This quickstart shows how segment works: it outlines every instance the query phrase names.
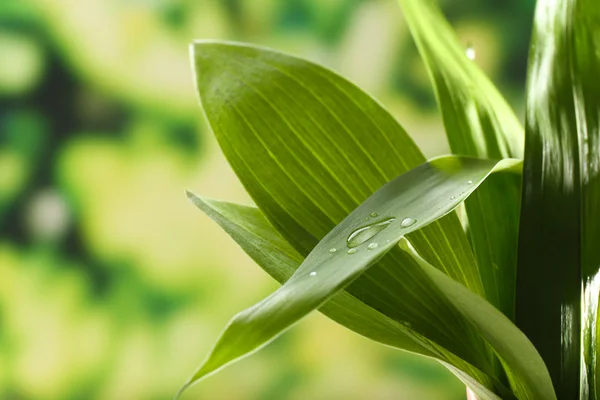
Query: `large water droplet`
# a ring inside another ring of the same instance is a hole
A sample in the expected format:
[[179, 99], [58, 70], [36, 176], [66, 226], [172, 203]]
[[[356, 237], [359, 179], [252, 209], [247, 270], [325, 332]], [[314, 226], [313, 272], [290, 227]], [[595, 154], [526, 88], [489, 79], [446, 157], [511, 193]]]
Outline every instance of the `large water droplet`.
[[371, 243], [370, 243], [367, 248], [370, 250], [373, 250], [377, 248], [378, 246], [379, 245], [375, 242]]
[[313, 271], [309, 273], [309, 276], [313, 277], [317, 275], [317, 272]]
[[401, 227], [406, 228], [411, 226], [415, 224], [416, 222], [416, 220], [412, 218], [408, 217], [404, 219], [403, 219], [401, 223]]
[[357, 249], [355, 248], [351, 248], [346, 252], [349, 254], [353, 254], [357, 252]]
[[374, 212], [373, 212], [369, 215], [374, 218], [375, 216], [376, 218], [378, 214]]
[[338, 250], [336, 248], [332, 248], [328, 251], [331, 253], [334, 253]]
[[347, 242], [347, 246], [351, 248], [356, 247], [370, 239], [383, 230], [389, 226], [396, 218], [388, 218], [388, 219], [375, 223], [366, 226], [358, 229], [351, 233], [348, 237]]
[[474, 60], [476, 56], [476, 52], [473, 46], [471, 45], [469, 45], [466, 49], [465, 53], [468, 59], [469, 58], [470, 60]]

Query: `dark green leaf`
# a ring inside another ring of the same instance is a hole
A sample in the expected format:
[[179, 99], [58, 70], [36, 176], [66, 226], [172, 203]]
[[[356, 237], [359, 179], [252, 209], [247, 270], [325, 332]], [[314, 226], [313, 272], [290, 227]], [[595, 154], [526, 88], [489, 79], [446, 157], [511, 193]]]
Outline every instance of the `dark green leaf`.
[[[520, 231], [517, 297], [517, 323], [533, 342], [546, 362], [560, 398], [586, 398], [588, 389], [590, 398], [598, 398], [598, 370], [596, 366], [598, 295], [598, 270], [600, 266], [600, 84], [600, 6], [596, 0], [542, 0], [537, 6], [531, 50], [527, 100], [527, 115], [523, 202]], [[587, 370], [581, 369], [583, 352], [586, 356]], [[584, 312], [584, 322], [582, 327], [582, 300]]]

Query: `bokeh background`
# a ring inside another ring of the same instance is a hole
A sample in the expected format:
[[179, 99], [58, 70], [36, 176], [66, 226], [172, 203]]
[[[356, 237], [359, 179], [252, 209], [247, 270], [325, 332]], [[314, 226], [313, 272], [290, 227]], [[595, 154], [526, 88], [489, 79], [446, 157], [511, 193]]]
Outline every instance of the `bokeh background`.
[[[258, 43], [309, 58], [337, 70], [380, 99], [431, 157], [446, 152], [447, 146], [427, 76], [395, 0], [0, 0], [0, 400], [169, 399], [195, 368], [230, 317], [277, 287], [231, 240], [187, 201], [183, 192], [187, 187], [206, 196], [246, 203], [250, 202], [219, 150], [204, 121], [194, 93], [187, 44], [194, 38], [220, 38]], [[464, 387], [438, 364], [371, 343], [315, 313], [266, 349], [211, 378], [190, 391], [185, 398], [209, 400], [262, 399], [464, 399]], [[451, 0], [441, 2], [465, 45], [472, 45], [476, 52], [475, 61], [489, 74], [519, 111], [522, 107], [527, 53], [534, 0]]]

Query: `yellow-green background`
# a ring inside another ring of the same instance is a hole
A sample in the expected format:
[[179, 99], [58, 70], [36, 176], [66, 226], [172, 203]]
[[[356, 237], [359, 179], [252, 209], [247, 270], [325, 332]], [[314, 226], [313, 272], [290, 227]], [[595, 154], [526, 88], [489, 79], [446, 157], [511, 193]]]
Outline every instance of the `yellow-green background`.
[[[187, 187], [205, 196], [243, 202], [250, 201], [224, 159], [203, 120], [193, 89], [187, 45], [193, 38], [221, 38], [259, 43], [318, 61], [342, 73], [382, 101], [430, 156], [445, 152], [447, 147], [427, 77], [395, 0], [0, 0], [0, 400], [88, 399], [169, 399], [201, 360], [230, 316], [274, 290], [276, 286], [233, 242], [184, 198]], [[438, 364], [368, 342], [315, 313], [266, 349], [194, 387], [185, 398], [236, 400], [241, 399], [464, 399], [464, 387]], [[462, 41], [474, 45], [479, 63], [519, 109], [521, 104], [533, 0], [456, 0], [442, 2]]]

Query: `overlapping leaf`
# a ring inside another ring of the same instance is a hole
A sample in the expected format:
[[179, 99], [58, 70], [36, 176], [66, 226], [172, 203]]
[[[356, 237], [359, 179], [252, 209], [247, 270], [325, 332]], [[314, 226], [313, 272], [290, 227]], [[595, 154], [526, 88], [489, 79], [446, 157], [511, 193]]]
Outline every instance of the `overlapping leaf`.
[[[595, 0], [541, 0], [537, 6], [530, 58], [527, 98], [527, 114], [523, 204], [521, 216], [517, 295], [517, 322], [536, 346], [548, 366], [560, 398], [599, 398], [597, 358], [598, 271], [600, 267], [600, 102], [600, 83], [598, 76], [600, 68], [600, 6]], [[581, 369], [582, 346], [587, 368]], [[584, 314], [582, 323], [582, 301]]]
[[[318, 309], [335, 321], [363, 336], [388, 346], [401, 349], [439, 360], [468, 384], [478, 388], [477, 392], [481, 400], [489, 399], [498, 400], [494, 392], [502, 393], [504, 398], [510, 398], [510, 391], [494, 379], [484, 374], [455, 355], [412, 330], [410, 326], [396, 321], [367, 305], [343, 289]], [[281, 284], [285, 283], [294, 273], [304, 258], [295, 251], [278, 233], [257, 208], [212, 200], [203, 199], [191, 193], [187, 194], [193, 203], [222, 227], [258, 265]], [[359, 284], [360, 278], [354, 284]]]
[[[509, 157], [521, 158], [523, 153], [523, 129], [510, 107], [496, 88], [474, 62], [465, 55], [465, 46], [460, 43], [456, 35], [439, 10], [436, 0], [399, 0], [411, 32], [434, 85], [437, 100], [443, 119], [452, 153], [483, 158], [493, 158], [497, 159]], [[512, 319], [514, 312], [516, 257], [521, 182], [518, 176], [501, 175], [492, 177], [465, 203], [468, 217], [470, 238], [480, 271], [487, 299]]]
[[[359, 228], [357, 214], [363, 224], [383, 222], [385, 208], [366, 212], [365, 204], [371, 207], [380, 203], [363, 203], [360, 213], [344, 218], [380, 187], [396, 176], [406, 172], [396, 182], [381, 189], [388, 202], [411, 199], [408, 203], [400, 201], [404, 213], [414, 209], [417, 222], [412, 227], [402, 226], [416, 250], [428, 263], [477, 294], [483, 294], [483, 288], [469, 244], [454, 213], [414, 231], [448, 212], [485, 177], [494, 166], [489, 161], [453, 158], [438, 161], [417, 167], [425, 160], [404, 130], [374, 101], [354, 86], [328, 70], [302, 60], [259, 48], [228, 43], [198, 42], [193, 46], [198, 89], [210, 124], [227, 158], [251, 196], [275, 229], [302, 255], [312, 254], [282, 289], [251, 310], [240, 314], [232, 323], [194, 379], [201, 377], [263, 345], [344, 288], [354, 298], [396, 323], [410, 325], [410, 330], [450, 353], [458, 362], [474, 367], [491, 378], [492, 384], [479, 376], [475, 379], [487, 388], [499, 389], [502, 378], [494, 368], [495, 354], [468, 317], [464, 315], [433, 285], [412, 255], [391, 246], [398, 238], [399, 216], [376, 236], [391, 242], [378, 244], [352, 256], [353, 263], [347, 264], [347, 254], [323, 249], [330, 237], [340, 240], [340, 231]], [[529, 393], [548, 393], [548, 382], [540, 381], [537, 388], [528, 386], [537, 374], [509, 370], [513, 391], [522, 398], [530, 398]], [[480, 176], [470, 176], [481, 168], [488, 170]], [[381, 256], [375, 266], [362, 273]], [[391, 187], [404, 192], [393, 194]], [[453, 184], [440, 184], [446, 179]], [[329, 236], [313, 249], [331, 231]]]
[[[277, 292], [233, 318], [208, 358], [191, 380], [192, 382], [210, 374], [225, 365], [261, 347], [344, 288], [385, 253], [391, 249], [402, 236], [446, 214], [473, 191], [496, 166], [495, 162], [449, 156], [432, 161], [408, 172], [384, 186], [345, 219], [320, 242], [289, 280]], [[552, 387], [542, 362], [533, 347], [510, 321], [485, 301], [432, 267], [419, 257], [412, 254], [400, 267], [412, 275], [420, 275], [420, 285], [428, 285], [431, 292], [441, 291], [441, 300], [452, 304], [464, 319], [485, 337], [502, 359], [510, 362], [513, 381], [520, 383], [512, 388], [520, 398], [552, 398]], [[414, 220], [397, 218], [372, 237], [365, 236], [363, 242], [355, 247], [356, 253], [346, 253], [346, 240], [364, 224], [364, 216], [374, 209], [380, 211], [380, 215], [387, 215], [386, 222], [400, 213], [415, 216]], [[410, 326], [408, 331], [420, 332], [417, 327]], [[437, 272], [430, 277], [428, 268]], [[399, 298], [405, 293], [398, 293]], [[446, 283], [440, 276], [450, 282]]]

